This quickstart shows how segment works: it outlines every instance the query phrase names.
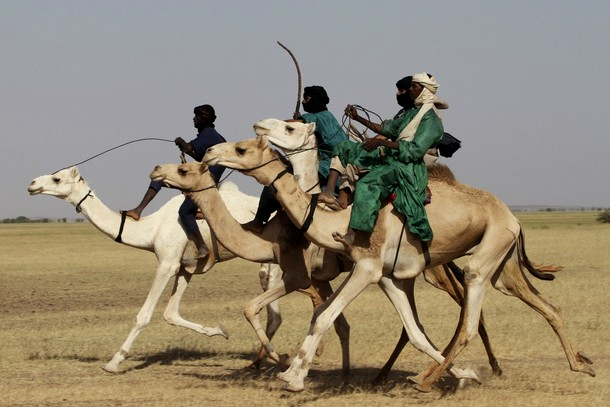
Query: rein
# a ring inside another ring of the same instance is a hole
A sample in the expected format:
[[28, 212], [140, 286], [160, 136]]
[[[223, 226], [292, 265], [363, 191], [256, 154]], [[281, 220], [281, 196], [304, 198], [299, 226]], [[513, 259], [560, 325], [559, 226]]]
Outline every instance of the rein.
[[78, 166], [102, 155], [114, 150], [133, 143], [144, 141], [155, 141], [174, 142], [171, 140], [159, 138], [142, 138], [134, 140], [121, 144], [97, 154], [90, 157], [84, 160], [69, 166], [59, 169], [51, 174], [54, 174], [58, 172], [69, 168], [73, 166]]

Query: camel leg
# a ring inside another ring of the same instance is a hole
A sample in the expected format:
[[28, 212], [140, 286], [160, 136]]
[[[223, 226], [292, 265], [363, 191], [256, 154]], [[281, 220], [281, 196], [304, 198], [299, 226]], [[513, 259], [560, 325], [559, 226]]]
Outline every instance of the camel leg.
[[[262, 263], [259, 273], [260, 284], [264, 291], [266, 291], [271, 287], [275, 287], [279, 284], [281, 284], [282, 274], [281, 268], [277, 265], [272, 263]], [[267, 322], [265, 332], [269, 340], [271, 340], [279, 328], [282, 322], [279, 301], [277, 300], [267, 305]], [[261, 345], [251, 366], [257, 369], [260, 367], [261, 362], [265, 359], [266, 355], [265, 348]]]
[[506, 295], [513, 296], [518, 298], [535, 310], [545, 318], [559, 339], [567, 358], [572, 371], [585, 373], [595, 377], [595, 372], [590, 365], [592, 362], [590, 358], [580, 352], [575, 353], [566, 331], [560, 308], [540, 294], [524, 275], [515, 259], [512, 259], [507, 262], [499, 279], [494, 283], [494, 287]]
[[[392, 277], [383, 276], [380, 280], [378, 284], [383, 291], [394, 306], [402, 321], [407, 334], [415, 348], [429, 356], [438, 363], [444, 362], [444, 357], [438, 349], [425, 334], [423, 327], [419, 321], [414, 298], [414, 289], [415, 279], [398, 280]], [[462, 379], [472, 379], [480, 381], [478, 375], [472, 369], [461, 369], [451, 366], [450, 371], [456, 377]]]
[[286, 382], [284, 389], [291, 391], [302, 391], [304, 387], [304, 380], [307, 375], [318, 345], [324, 335], [349, 303], [355, 298], [370, 284], [376, 279], [371, 270], [381, 270], [381, 263], [362, 260], [356, 264], [353, 272], [344, 281], [336, 292], [320, 307], [316, 311], [309, 331], [297, 355], [286, 372], [278, 374], [278, 378]]
[[303, 290], [310, 293], [311, 282], [305, 269], [300, 272], [293, 267], [290, 273], [285, 273], [281, 281], [277, 286], [272, 288], [248, 302], [244, 308], [244, 315], [255, 331], [268, 356], [274, 361], [279, 364], [284, 364], [287, 359], [287, 355], [280, 356], [273, 348], [268, 337], [262, 327], [258, 316], [263, 307], [295, 290]]
[[[455, 263], [451, 262], [445, 265], [424, 269], [424, 277], [426, 281], [435, 287], [448, 293], [457, 304], [462, 307], [464, 299], [464, 290], [463, 285], [464, 277], [463, 272]], [[494, 374], [499, 376], [502, 374], [502, 370], [494, 353], [484, 323], [483, 313], [481, 313], [478, 329], [479, 335], [484, 346], [488, 357], [488, 361]], [[433, 362], [430, 364], [436, 367], [436, 363]]]
[[490, 231], [486, 234], [464, 269], [464, 277], [465, 298], [460, 317], [460, 321], [453, 338], [444, 352], [445, 360], [428, 375], [422, 378], [421, 383], [416, 385], [417, 390], [428, 392], [432, 390], [432, 386], [436, 383], [458, 355], [468, 344], [476, 334], [479, 322], [485, 291], [485, 286], [495, 272], [499, 272], [509, 256], [509, 252], [515, 248], [516, 239], [518, 235], [518, 230], [503, 229], [498, 232]]
[[409, 341], [408, 335], [404, 327], [403, 327], [398, 341], [392, 353], [387, 361], [382, 368], [381, 368], [373, 382], [375, 384], [381, 384], [386, 382], [387, 377], [398, 357], [401, 353], [404, 348]]
[[229, 335], [225, 328], [221, 326], [217, 327], [205, 327], [200, 324], [191, 322], [184, 319], [180, 314], [179, 308], [182, 297], [193, 275], [187, 272], [181, 267], [179, 272], [176, 276], [174, 286], [167, 306], [164, 312], [164, 319], [170, 324], [193, 330], [206, 336], [211, 337], [218, 335], [222, 336], [226, 339], [228, 339]]
[[[349, 341], [350, 339], [350, 325], [342, 312], [334, 322], [335, 330], [339, 338], [342, 351], [342, 370], [344, 374], [348, 373], [350, 369]], [[333, 292], [330, 283], [326, 281], [313, 280], [314, 285], [322, 297], [326, 300], [331, 296]], [[324, 342], [320, 342], [315, 356], [319, 356], [321, 352], [320, 348]]]
[[119, 364], [126, 358], [133, 343], [138, 335], [149, 323], [156, 305], [161, 295], [169, 280], [176, 272], [178, 265], [166, 262], [161, 262], [158, 266], [156, 272], [150, 291], [143, 305], [137, 315], [134, 325], [127, 338], [122, 345], [120, 349], [107, 364], [102, 367], [105, 371], [112, 373], [119, 373]]

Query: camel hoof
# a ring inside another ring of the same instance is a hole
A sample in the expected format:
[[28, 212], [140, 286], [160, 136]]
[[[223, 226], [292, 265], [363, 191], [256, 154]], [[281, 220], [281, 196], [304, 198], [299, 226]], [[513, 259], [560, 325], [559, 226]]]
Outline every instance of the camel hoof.
[[496, 376], [501, 377], [503, 373], [503, 371], [499, 365], [497, 364], [492, 367], [492, 374]]
[[282, 387], [282, 389], [291, 392], [300, 392], [304, 390], [304, 386], [301, 384], [297, 384], [297, 385], [290, 383], [288, 383]]
[[124, 371], [119, 370], [118, 366], [112, 365], [109, 363], [106, 364], [101, 367], [104, 371], [105, 371], [112, 374], [116, 374], [116, 375], [124, 373]]
[[229, 338], [229, 332], [227, 328], [222, 325], [219, 325], [218, 328], [221, 332], [220, 335], [224, 337], [224, 338], [228, 340]]
[[417, 390], [424, 393], [428, 393], [432, 391], [433, 389], [431, 384], [427, 383], [422, 383], [418, 384], [415, 384], [414, 387]]
[[292, 376], [287, 372], [289, 371], [284, 371], [286, 372], [281, 372], [277, 374], [277, 378], [287, 383], [288, 383], [292, 380]]

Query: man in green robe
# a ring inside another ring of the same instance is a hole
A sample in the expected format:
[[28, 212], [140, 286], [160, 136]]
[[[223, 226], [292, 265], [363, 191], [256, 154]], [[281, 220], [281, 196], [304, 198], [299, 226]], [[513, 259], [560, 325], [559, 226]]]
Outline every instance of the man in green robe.
[[[409, 231], [423, 241], [430, 241], [433, 236], [424, 207], [426, 198], [427, 172], [423, 159], [427, 151], [441, 140], [444, 133], [442, 123], [434, 108], [438, 86], [434, 77], [424, 73], [413, 75], [412, 83], [407, 91], [416, 106], [405, 111], [394, 119], [385, 121], [379, 126], [379, 136], [367, 139], [362, 143], [342, 142], [334, 148], [333, 155], [340, 159], [343, 166], [350, 164], [367, 168], [371, 170], [358, 181], [355, 192], [348, 232], [337, 239], [349, 246], [354, 242], [354, 230], [372, 232], [383, 201], [393, 192], [397, 195], [393, 203], [397, 211], [405, 216], [409, 227]], [[358, 114], [348, 106], [346, 114], [355, 119]]]

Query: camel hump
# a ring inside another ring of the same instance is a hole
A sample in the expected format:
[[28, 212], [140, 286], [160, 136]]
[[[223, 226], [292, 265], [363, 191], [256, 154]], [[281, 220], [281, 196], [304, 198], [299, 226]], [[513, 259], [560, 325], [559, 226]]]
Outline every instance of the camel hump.
[[457, 180], [453, 173], [447, 165], [437, 163], [437, 164], [427, 167], [429, 180], [439, 181], [440, 182], [444, 182], [448, 184], [456, 184]]

